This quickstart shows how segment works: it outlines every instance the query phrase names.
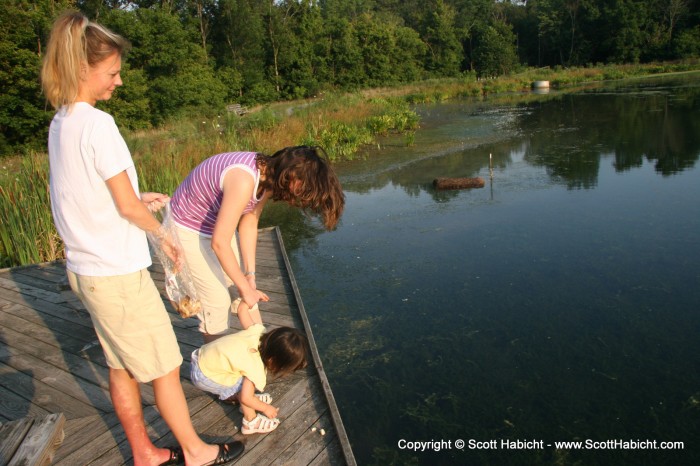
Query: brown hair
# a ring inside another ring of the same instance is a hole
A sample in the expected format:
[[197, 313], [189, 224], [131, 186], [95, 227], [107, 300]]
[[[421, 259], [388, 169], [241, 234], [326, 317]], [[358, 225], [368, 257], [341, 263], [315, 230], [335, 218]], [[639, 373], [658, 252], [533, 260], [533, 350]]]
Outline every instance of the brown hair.
[[[265, 180], [261, 182], [263, 189], [271, 191], [273, 200], [291, 202], [302, 209], [308, 209], [321, 216], [326, 229], [331, 230], [335, 228], [344, 209], [345, 197], [338, 179], [329, 162], [326, 154], [320, 147], [302, 146], [293, 146], [279, 150], [271, 156], [258, 154], [256, 160], [260, 169], [264, 170]], [[302, 181], [298, 192], [292, 192], [289, 185], [296, 180]], [[323, 154], [322, 158], [319, 153]]]
[[54, 23], [48, 42], [41, 72], [42, 85], [47, 99], [54, 108], [73, 104], [78, 95], [80, 82], [81, 70], [86, 66], [93, 66], [116, 53], [122, 55], [129, 49], [129, 41], [98, 24], [90, 21], [81, 12], [69, 11], [60, 16]]
[[279, 327], [262, 335], [259, 346], [259, 352], [265, 368], [273, 374], [282, 376], [303, 368], [307, 366], [307, 351], [308, 341], [306, 336], [298, 330], [290, 327]]

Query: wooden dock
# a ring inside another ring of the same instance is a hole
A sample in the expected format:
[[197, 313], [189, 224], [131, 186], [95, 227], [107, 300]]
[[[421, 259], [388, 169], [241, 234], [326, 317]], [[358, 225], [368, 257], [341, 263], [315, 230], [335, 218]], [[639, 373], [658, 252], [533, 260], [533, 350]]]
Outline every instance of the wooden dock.
[[[63, 261], [0, 270], [0, 422], [5, 423], [28, 417], [40, 418], [57, 412], [65, 416], [64, 439], [53, 456], [53, 464], [65, 466], [88, 465], [132, 465], [130, 449], [112, 407], [108, 391], [108, 370], [87, 312], [68, 287]], [[355, 460], [317, 350], [279, 230], [270, 228], [260, 230], [257, 259], [257, 286], [271, 297], [271, 301], [260, 305], [264, 323], [268, 329], [283, 325], [301, 328], [309, 339], [313, 360], [307, 369], [277, 380], [269, 380], [267, 389], [280, 411], [281, 425], [270, 434], [240, 435], [241, 417], [237, 407], [224, 404], [193, 386], [189, 380], [190, 353], [201, 344], [197, 318], [182, 319], [164, 297], [185, 360], [181, 370], [181, 378], [195, 428], [207, 442], [238, 440], [245, 442], [246, 452], [233, 464], [246, 465], [288, 464], [293, 465], [356, 465]], [[156, 410], [151, 385], [143, 385], [142, 392], [145, 417], [153, 443], [162, 446], [176, 445], [174, 439]], [[164, 298], [162, 269], [156, 259], [151, 273]]]

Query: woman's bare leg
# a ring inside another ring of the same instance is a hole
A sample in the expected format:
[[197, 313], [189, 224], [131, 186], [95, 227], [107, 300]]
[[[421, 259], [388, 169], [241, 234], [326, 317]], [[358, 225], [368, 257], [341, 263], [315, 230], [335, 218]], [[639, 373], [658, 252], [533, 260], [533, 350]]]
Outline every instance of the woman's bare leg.
[[190, 414], [180, 380], [180, 372], [179, 367], [162, 377], [153, 380], [153, 386], [156, 403], [161, 415], [170, 428], [184, 452], [187, 465], [199, 465], [209, 462], [218, 455], [218, 447], [204, 442], [195, 431], [191, 421]]

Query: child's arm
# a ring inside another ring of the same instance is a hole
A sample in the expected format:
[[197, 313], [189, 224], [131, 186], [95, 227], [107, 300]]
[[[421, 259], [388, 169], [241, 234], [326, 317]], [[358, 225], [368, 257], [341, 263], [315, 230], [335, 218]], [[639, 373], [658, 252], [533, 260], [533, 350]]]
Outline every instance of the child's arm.
[[262, 321], [260, 313], [258, 308], [251, 310], [244, 300], [241, 299], [238, 306], [237, 311], [238, 317], [243, 329], [247, 329], [254, 324], [262, 324]]
[[253, 409], [258, 412], [262, 412], [267, 417], [271, 419], [277, 418], [279, 409], [260, 400], [255, 395], [255, 387], [251, 380], [244, 376], [239, 399], [241, 404]]

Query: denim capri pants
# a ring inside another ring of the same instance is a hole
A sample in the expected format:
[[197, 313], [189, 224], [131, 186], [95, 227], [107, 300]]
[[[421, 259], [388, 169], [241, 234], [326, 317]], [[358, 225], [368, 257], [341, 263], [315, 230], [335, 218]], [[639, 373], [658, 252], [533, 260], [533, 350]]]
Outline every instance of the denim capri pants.
[[198, 362], [198, 349], [193, 351], [191, 358], [191, 381], [196, 387], [204, 391], [217, 395], [220, 400], [225, 400], [235, 395], [240, 392], [242, 385], [243, 377], [239, 378], [233, 386], [226, 386], [216, 383], [205, 376], [200, 369]]

